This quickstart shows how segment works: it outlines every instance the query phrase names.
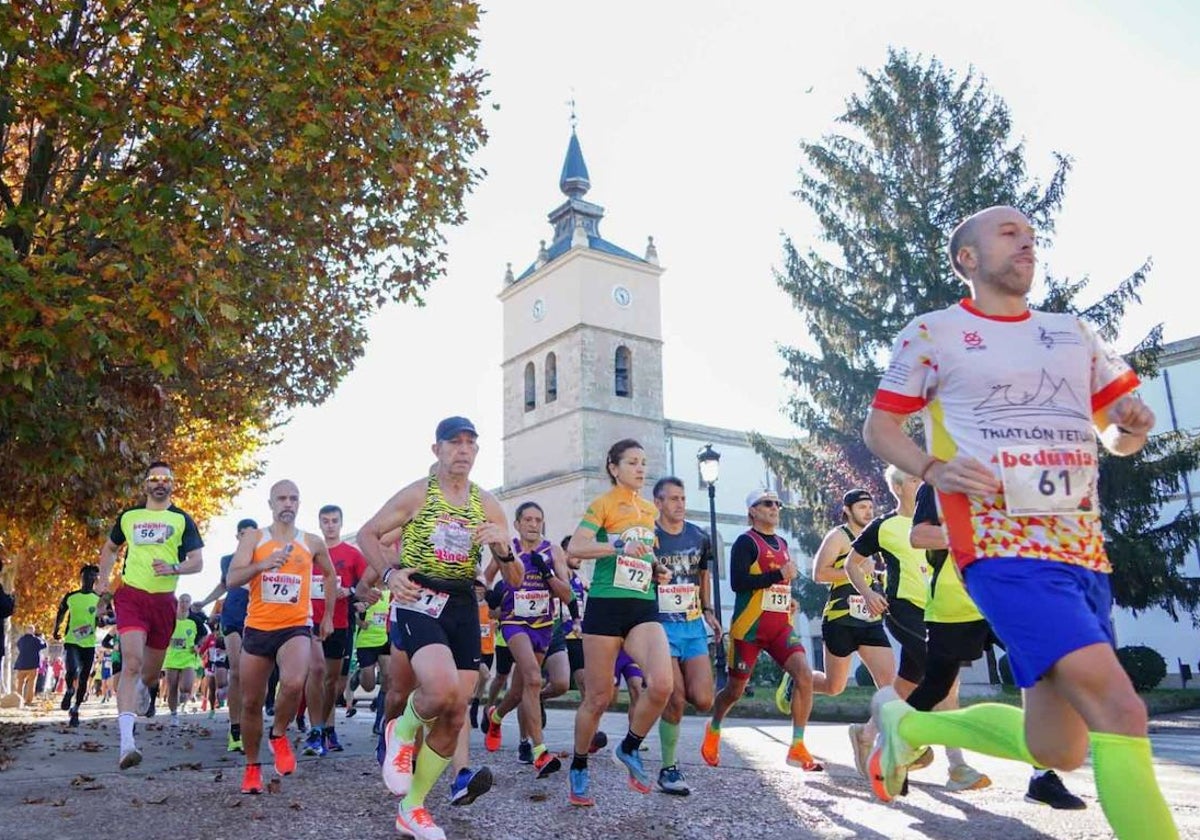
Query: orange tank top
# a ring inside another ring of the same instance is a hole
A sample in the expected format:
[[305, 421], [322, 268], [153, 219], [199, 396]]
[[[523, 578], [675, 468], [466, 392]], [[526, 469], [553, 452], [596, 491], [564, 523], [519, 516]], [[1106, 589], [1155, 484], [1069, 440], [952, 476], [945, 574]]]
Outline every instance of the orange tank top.
[[481, 638], [481, 652], [484, 656], [495, 652], [495, 641], [493, 624], [491, 620], [487, 603], [483, 602], [478, 604], [478, 610]]
[[[250, 595], [246, 621], [246, 627], [267, 631], [310, 625], [310, 597], [313, 557], [307, 546], [304, 532], [298, 530], [290, 545], [290, 552], [283, 565], [272, 571], [266, 571], [252, 578], [249, 584]], [[253, 553], [253, 562], [260, 562], [280, 548], [286, 548], [287, 544], [273, 536], [268, 529], [264, 529], [259, 543]]]

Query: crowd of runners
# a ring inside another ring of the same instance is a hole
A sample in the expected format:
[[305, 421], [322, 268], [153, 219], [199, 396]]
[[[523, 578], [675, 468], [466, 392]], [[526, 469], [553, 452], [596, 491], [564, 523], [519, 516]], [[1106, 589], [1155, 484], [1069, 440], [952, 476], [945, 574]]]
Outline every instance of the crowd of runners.
[[[892, 508], [859, 487], [833, 488], [845, 520], [826, 535], [813, 561], [812, 578], [830, 588], [823, 616], [824, 671], [814, 671], [797, 629], [791, 582], [801, 573], [779, 531], [782, 502], [771, 490], [753, 489], [746, 498], [748, 527], [731, 546], [728, 578], [736, 599], [728, 629], [712, 607], [713, 546], [708, 534], [685, 520], [685, 483], [671, 476], [644, 486], [658, 468], [635, 439], [614, 442], [602, 462], [612, 488], [589, 504], [571, 535], [554, 539], [537, 498], [523, 502], [510, 523], [497, 499], [469, 479], [480, 444], [471, 420], [450, 416], [435, 428], [431, 469], [389, 499], [357, 532], [355, 546], [341, 540], [342, 511], [332, 504], [318, 510], [319, 535], [296, 528], [301, 492], [291, 480], [276, 481], [269, 494], [270, 523], [239, 522], [236, 551], [221, 559], [221, 583], [197, 605], [220, 604], [218, 627], [202, 640], [186, 599], [174, 597], [178, 577], [201, 570], [202, 540], [191, 517], [171, 503], [173, 474], [167, 463], [152, 464], [145, 477], [146, 503], [120, 513], [94, 567], [62, 602], [72, 673], [90, 672], [98, 601], [109, 593], [121, 551], [120, 583], [111, 594], [122, 664], [116, 686], [122, 770], [141, 762], [134, 725], [164, 691], [173, 714], [197, 673], [212, 675], [205, 695], [229, 708], [228, 750], [245, 753], [243, 794], [264, 791], [263, 767], [283, 777], [297, 770], [289, 726], [307, 727], [306, 755], [341, 750], [333, 715], [349, 681], [380, 693], [374, 707], [382, 781], [398, 799], [396, 829], [420, 840], [443, 838], [425, 799], [449, 767], [453, 805], [468, 805], [492, 788], [492, 772], [470, 754], [469, 726], [481, 728], [487, 753], [502, 749], [506, 716], [516, 713], [519, 759], [540, 780], [562, 772], [570, 806], [595, 806], [588, 762], [602, 749], [623, 768], [632, 791], [687, 796], [691, 790], [678, 761], [680, 750], [697, 750], [709, 766], [720, 766], [722, 726], [764, 651], [785, 673], [776, 701], [792, 721], [792, 738], [780, 761], [810, 775], [824, 771], [804, 740], [814, 694], [841, 693], [856, 653], [878, 686], [869, 719], [847, 728], [858, 771], [883, 802], [905, 794], [908, 773], [930, 764], [933, 744], [946, 748], [951, 791], [991, 784], [964, 756], [964, 750], [1025, 762], [1033, 768], [1026, 799], [1059, 808], [1083, 808], [1054, 771], [1078, 768], [1090, 749], [1101, 807], [1119, 838], [1177, 836], [1152, 770], [1146, 711], [1113, 653], [1108, 572], [1097, 507], [1098, 444], [1121, 456], [1139, 451], [1155, 420], [1134, 394], [1138, 377], [1078, 317], [1028, 309], [1036, 237], [1026, 217], [1010, 207], [992, 207], [965, 220], [951, 234], [948, 258], [971, 292], [960, 304], [920, 316], [902, 330], [864, 425], [865, 443], [886, 465]], [[957, 708], [958, 671], [993, 643], [1003, 644], [1026, 708], [990, 703]], [[574, 684], [580, 695], [567, 767], [544, 737], [544, 703]], [[610, 740], [598, 726], [622, 679], [630, 691], [627, 732]], [[687, 706], [711, 715], [700, 744], [679, 744], [680, 720]], [[728, 645], [728, 681], [716, 692], [709, 641]], [[657, 727], [661, 752], [657, 778], [646, 766], [641, 743]], [[910, 437], [906, 419], [919, 412], [924, 417], [924, 446]], [[75, 718], [87, 684], [81, 679], [63, 702]]]

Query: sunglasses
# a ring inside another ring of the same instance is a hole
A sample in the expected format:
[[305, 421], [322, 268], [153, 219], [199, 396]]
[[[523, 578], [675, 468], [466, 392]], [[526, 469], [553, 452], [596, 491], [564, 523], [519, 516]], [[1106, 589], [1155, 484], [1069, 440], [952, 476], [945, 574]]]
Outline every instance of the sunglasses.
[[156, 484], [169, 484], [173, 482], [173, 478], [169, 476], [149, 476], [145, 479], [147, 483]]
[[769, 500], [765, 500], [767, 501], [762, 501], [755, 504], [756, 507], [762, 507], [760, 506], [779, 508], [783, 508], [783, 503], [779, 501]]

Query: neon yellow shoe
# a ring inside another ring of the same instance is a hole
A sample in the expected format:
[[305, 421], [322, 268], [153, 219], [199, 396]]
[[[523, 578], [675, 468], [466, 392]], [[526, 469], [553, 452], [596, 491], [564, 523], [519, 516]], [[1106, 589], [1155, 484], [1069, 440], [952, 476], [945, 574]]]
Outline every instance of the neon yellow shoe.
[[775, 704], [777, 708], [782, 715], [791, 715], [792, 677], [785, 672], [775, 692]]
[[922, 754], [923, 746], [914, 747], [906, 742], [898, 733], [899, 724], [904, 716], [915, 710], [900, 698], [892, 687], [886, 687], [876, 692], [871, 703], [871, 718], [878, 733], [874, 747], [868, 760], [868, 772], [873, 791], [881, 801], [888, 802], [900, 795], [907, 777], [908, 766]]

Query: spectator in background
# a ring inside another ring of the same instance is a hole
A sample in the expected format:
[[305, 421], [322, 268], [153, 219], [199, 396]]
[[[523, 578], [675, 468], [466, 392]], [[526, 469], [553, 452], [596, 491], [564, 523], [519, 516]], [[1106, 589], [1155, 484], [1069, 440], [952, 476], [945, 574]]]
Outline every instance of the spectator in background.
[[[7, 650], [5, 631], [6, 620], [12, 615], [15, 608], [15, 599], [9, 590], [12, 590], [11, 572], [6, 576], [4, 572], [5, 561], [3, 544], [0, 544], [0, 673], [2, 673], [3, 660]], [[0, 686], [0, 693], [2, 693], [2, 686]]]
[[37, 633], [36, 628], [29, 624], [25, 633], [17, 641], [17, 655], [14, 667], [15, 692], [20, 695], [25, 705], [31, 705], [33, 698], [42, 657], [41, 653], [46, 647], [46, 642]]

